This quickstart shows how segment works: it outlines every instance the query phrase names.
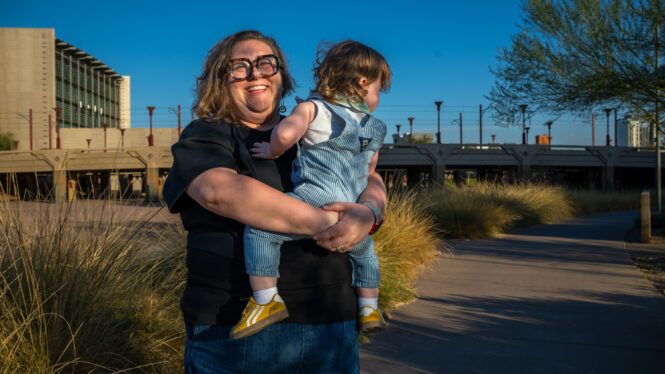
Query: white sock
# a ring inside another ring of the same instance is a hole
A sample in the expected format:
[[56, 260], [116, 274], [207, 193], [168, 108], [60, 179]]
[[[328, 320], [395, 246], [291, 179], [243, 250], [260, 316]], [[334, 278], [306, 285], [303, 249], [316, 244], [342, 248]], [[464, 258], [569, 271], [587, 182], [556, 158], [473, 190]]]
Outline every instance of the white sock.
[[277, 288], [278, 287], [273, 287], [269, 288], [253, 292], [253, 296], [256, 303], [261, 304], [266, 304], [271, 301], [274, 295], [278, 293]]
[[378, 298], [365, 298], [359, 297], [358, 300], [358, 306], [360, 311], [363, 307], [368, 306], [372, 307], [374, 310], [378, 309]]

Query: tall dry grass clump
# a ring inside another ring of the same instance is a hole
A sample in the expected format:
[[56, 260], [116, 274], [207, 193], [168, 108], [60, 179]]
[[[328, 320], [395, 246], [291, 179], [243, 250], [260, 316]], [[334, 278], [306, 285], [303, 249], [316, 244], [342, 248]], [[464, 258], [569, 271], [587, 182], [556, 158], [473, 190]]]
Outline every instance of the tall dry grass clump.
[[598, 191], [582, 190], [569, 190], [568, 195], [574, 206], [576, 215], [581, 216], [592, 214], [623, 210], [631, 210], [640, 208], [640, 191], [624, 191], [609, 193], [599, 193]]
[[[150, 218], [136, 211], [128, 217], [118, 217], [111, 208], [112, 200], [85, 202], [92, 205], [86, 212], [78, 214], [74, 203], [26, 203], [21, 201], [0, 203], [0, 368], [3, 373], [61, 373], [130, 371], [135, 372], [181, 372], [183, 331], [178, 308], [178, 302], [185, 277], [183, 244], [178, 242], [176, 229], [168, 225], [150, 224]], [[31, 204], [31, 212], [24, 211], [25, 204]]]
[[477, 239], [494, 236], [512, 228], [538, 224], [552, 223], [572, 217], [574, 211], [564, 189], [559, 187], [541, 184], [527, 184], [507, 185], [489, 182], [480, 182], [472, 186], [444, 186], [438, 185], [422, 191], [418, 197], [418, 201], [435, 217], [440, 228], [448, 237]]
[[425, 267], [433, 262], [436, 256], [443, 248], [443, 242], [439, 239], [440, 233], [432, 216], [428, 214], [422, 206], [416, 203], [416, 195], [414, 191], [403, 193], [391, 192], [388, 197], [388, 201], [384, 214], [384, 223], [382, 227], [374, 236], [375, 243], [381, 271], [380, 297], [379, 302], [381, 307], [384, 311], [389, 312], [398, 306], [414, 300], [416, 296], [415, 283], [416, 277]]

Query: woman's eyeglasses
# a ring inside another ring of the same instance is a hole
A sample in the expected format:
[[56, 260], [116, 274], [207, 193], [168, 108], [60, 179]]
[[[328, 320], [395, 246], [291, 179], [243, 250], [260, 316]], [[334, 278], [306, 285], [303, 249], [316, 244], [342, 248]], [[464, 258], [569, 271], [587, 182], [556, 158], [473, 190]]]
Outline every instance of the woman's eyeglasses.
[[253, 62], [246, 58], [237, 58], [230, 61], [227, 66], [227, 70], [233, 79], [237, 81], [244, 80], [253, 74], [253, 69], [256, 68], [262, 78], [270, 77], [276, 75], [279, 70], [279, 58], [275, 55], [271, 54], [267, 55], [258, 56]]

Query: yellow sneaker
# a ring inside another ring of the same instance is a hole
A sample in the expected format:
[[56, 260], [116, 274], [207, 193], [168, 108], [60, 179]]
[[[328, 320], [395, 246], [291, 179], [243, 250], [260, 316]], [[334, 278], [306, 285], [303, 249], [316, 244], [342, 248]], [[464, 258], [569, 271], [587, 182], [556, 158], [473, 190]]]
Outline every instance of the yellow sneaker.
[[239, 339], [254, 334], [263, 329], [273, 324], [288, 318], [289, 315], [283, 300], [277, 293], [267, 304], [257, 304], [252, 296], [243, 312], [241, 319], [232, 329], [230, 333], [230, 338], [235, 339]]
[[371, 333], [381, 331], [386, 329], [387, 327], [386, 323], [380, 311], [369, 306], [364, 306], [359, 313], [359, 317], [360, 328], [362, 332], [367, 333]]

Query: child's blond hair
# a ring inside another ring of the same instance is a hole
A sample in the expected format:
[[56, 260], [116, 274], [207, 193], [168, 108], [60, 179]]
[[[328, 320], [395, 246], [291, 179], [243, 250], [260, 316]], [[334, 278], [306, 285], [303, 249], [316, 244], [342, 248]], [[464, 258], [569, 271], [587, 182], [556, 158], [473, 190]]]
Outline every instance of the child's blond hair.
[[356, 41], [347, 40], [336, 44], [327, 50], [319, 48], [314, 74], [315, 89], [313, 91], [325, 100], [331, 102], [337, 102], [336, 95], [342, 95], [351, 99], [362, 101], [367, 92], [359, 83], [360, 79], [364, 76], [370, 84], [380, 78], [381, 90], [386, 93], [390, 88], [391, 74], [390, 68], [384, 57], [374, 49]]

